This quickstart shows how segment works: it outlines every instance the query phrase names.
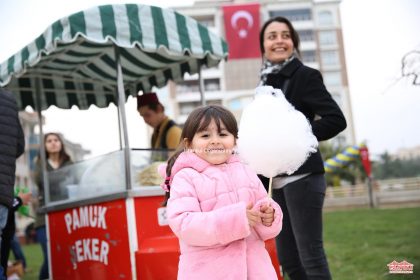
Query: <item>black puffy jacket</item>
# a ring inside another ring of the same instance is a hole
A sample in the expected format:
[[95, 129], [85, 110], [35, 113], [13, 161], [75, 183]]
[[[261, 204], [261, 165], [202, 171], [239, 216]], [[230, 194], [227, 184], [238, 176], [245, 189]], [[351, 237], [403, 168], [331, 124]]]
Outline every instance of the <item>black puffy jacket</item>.
[[10, 208], [12, 207], [13, 201], [15, 178], [16, 160], [24, 151], [25, 141], [21, 125], [19, 119], [17, 106], [15, 98], [13, 94], [0, 88], [0, 203]]

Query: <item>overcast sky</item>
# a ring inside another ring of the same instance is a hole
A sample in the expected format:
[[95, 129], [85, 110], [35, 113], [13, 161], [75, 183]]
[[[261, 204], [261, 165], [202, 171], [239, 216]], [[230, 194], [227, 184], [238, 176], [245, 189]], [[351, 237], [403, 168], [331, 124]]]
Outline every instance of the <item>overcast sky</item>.
[[375, 153], [381, 153], [386, 150], [393, 152], [399, 148], [420, 146], [420, 86], [412, 86], [413, 77], [401, 78], [401, 59], [407, 53], [413, 50], [420, 51], [420, 39], [418, 35], [420, 24], [420, 0], [344, 0], [341, 4], [342, 23], [353, 113], [357, 141], [366, 141], [371, 151]]
[[[407, 53], [413, 50], [420, 50], [420, 38], [417, 31], [420, 26], [420, 0], [344, 0], [340, 5], [352, 107], [357, 142], [366, 141], [372, 153], [377, 154], [387, 151], [393, 152], [400, 148], [420, 146], [420, 86], [412, 86], [412, 77], [401, 78], [401, 59]], [[2, 21], [0, 28], [1, 43], [0, 48], [0, 62], [4, 61], [43, 32], [53, 21], [70, 14], [96, 5], [134, 1], [76, 0], [68, 1], [46, 0], [11, 0], [9, 1], [0, 1], [0, 17]], [[118, 138], [108, 135], [107, 131], [117, 129], [115, 108], [108, 110], [94, 110], [95, 118], [90, 117], [93, 113], [81, 112], [68, 112], [63, 114], [48, 110], [46, 130], [63, 132], [66, 137], [75, 142], [80, 142], [95, 154], [115, 150], [118, 144]], [[134, 109], [135, 105], [131, 100], [127, 111], [131, 130], [145, 130], [144, 125]], [[167, 2], [159, 1], [136, 1], [137, 2], [164, 6], [168, 4], [180, 6], [194, 1], [172, 0]], [[130, 143], [147, 143], [147, 138], [138, 134], [130, 134]], [[95, 137], [88, 137], [93, 127], [98, 130]], [[104, 128], [97, 127], [105, 123], [111, 127]], [[81, 132], [77, 135], [73, 134], [75, 127]], [[107, 121], [97, 122], [97, 117]]]

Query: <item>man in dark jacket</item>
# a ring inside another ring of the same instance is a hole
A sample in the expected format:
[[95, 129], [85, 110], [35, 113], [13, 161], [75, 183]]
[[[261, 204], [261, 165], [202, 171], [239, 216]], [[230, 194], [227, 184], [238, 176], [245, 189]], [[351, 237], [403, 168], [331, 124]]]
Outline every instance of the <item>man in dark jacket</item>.
[[[6, 225], [9, 209], [13, 207], [16, 158], [23, 154], [25, 144], [24, 137], [18, 116], [18, 111], [15, 98], [12, 93], [6, 91], [0, 88], [0, 237], [1, 239], [3, 229]], [[3, 270], [0, 266], [0, 280], [4, 280]]]

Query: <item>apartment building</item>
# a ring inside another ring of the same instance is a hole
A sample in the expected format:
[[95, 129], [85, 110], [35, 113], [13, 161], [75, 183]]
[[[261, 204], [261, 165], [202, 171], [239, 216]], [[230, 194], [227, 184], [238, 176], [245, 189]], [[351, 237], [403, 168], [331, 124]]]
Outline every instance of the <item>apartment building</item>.
[[[174, 9], [185, 15], [191, 16], [217, 34], [225, 37], [223, 6], [236, 5], [259, 4], [260, 27], [269, 17], [280, 16], [288, 18], [293, 24], [300, 36], [302, 60], [306, 65], [321, 70], [327, 88], [344, 112], [348, 123], [348, 128], [333, 139], [332, 143], [343, 146], [355, 144], [355, 138], [344, 51], [343, 40], [339, 9], [340, 0], [326, 0], [322, 1], [304, 0], [265, 0], [261, 1], [217, 0], [210, 1], [196, 0], [192, 6], [174, 7]], [[204, 92], [207, 104], [223, 104], [233, 111], [239, 119], [242, 110], [251, 100], [259, 80], [259, 70], [261, 66], [261, 58], [230, 59], [226, 62], [222, 62], [218, 67], [202, 70]], [[184, 82], [176, 84], [170, 82], [169, 89], [171, 102], [174, 107], [175, 120], [182, 124], [190, 112], [200, 104], [199, 84], [198, 75], [190, 76], [186, 75]]]

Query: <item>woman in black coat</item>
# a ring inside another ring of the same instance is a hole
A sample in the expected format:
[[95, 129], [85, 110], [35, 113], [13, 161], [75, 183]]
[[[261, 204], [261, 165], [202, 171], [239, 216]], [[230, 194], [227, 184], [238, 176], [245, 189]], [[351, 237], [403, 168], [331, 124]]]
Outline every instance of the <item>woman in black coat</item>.
[[[322, 157], [318, 149], [295, 173], [289, 176], [279, 175], [273, 179], [273, 199], [279, 203], [284, 213], [283, 228], [276, 240], [279, 261], [283, 269], [288, 275], [290, 279], [331, 279], [327, 260], [324, 252], [322, 234], [322, 210], [326, 187]], [[263, 65], [261, 71], [261, 85], [266, 85], [283, 90], [286, 98], [296, 109], [304, 114], [311, 124], [312, 130], [318, 141], [330, 139], [346, 128], [346, 122], [342, 112], [325, 87], [320, 71], [304, 66], [298, 58], [300, 54], [299, 47], [299, 36], [288, 19], [281, 17], [269, 19], [260, 30], [260, 46], [263, 57]], [[263, 179], [263, 183], [267, 184], [268, 180]]]

